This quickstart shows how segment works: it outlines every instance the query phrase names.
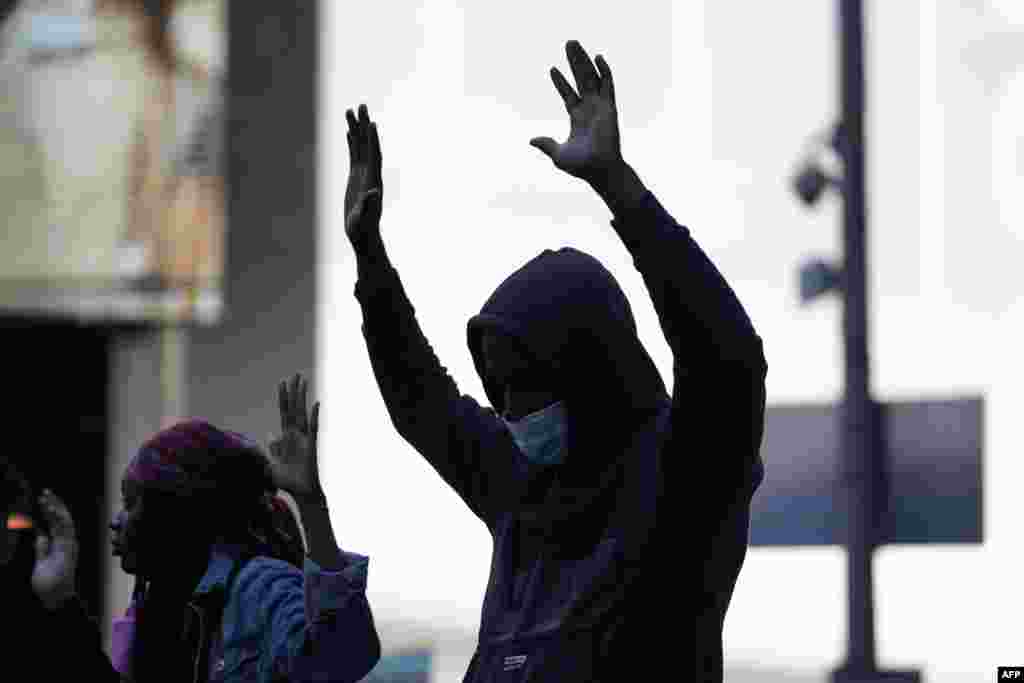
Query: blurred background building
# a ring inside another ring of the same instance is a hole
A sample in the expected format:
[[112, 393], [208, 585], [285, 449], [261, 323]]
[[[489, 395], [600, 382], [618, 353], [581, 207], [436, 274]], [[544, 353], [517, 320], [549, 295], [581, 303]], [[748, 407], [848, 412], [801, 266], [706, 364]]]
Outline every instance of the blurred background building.
[[[106, 524], [117, 509], [120, 471], [144, 437], [175, 417], [195, 414], [262, 439], [276, 427], [275, 382], [297, 371], [311, 376], [323, 406], [322, 470], [340, 543], [372, 558], [368, 592], [387, 655], [371, 680], [459, 682], [472, 653], [491, 551], [486, 529], [393, 429], [371, 373], [354, 296], [355, 267], [341, 224], [347, 161], [344, 110], [365, 101], [379, 125], [385, 165], [384, 238], [435, 351], [466, 394], [484, 397], [465, 345], [465, 323], [504, 276], [541, 250], [571, 244], [602, 259], [630, 296], [642, 339], [666, 378], [672, 363], [640, 276], [608, 224], [608, 211], [586, 186], [558, 173], [527, 141], [537, 135], [565, 136], [569, 125], [546, 71], [565, 64], [563, 43], [571, 37], [606, 57], [615, 75], [624, 154], [663, 203], [693, 234], [733, 284], [766, 344], [769, 403], [836, 401], [842, 389], [837, 300], [799, 305], [797, 267], [811, 253], [834, 259], [841, 249], [838, 200], [825, 196], [811, 213], [791, 193], [791, 176], [818, 131], [828, 131], [838, 116], [835, 6], [832, 2], [650, 1], [600, 10], [583, 2], [468, 3], [455, 0], [410, 0], [375, 4], [23, 0], [1, 4], [0, 49], [0, 304], [14, 406], [9, 423], [40, 436], [38, 449], [16, 454], [32, 481], [67, 497], [82, 529], [82, 593], [107, 620], [127, 605], [132, 582], [110, 562]], [[1014, 2], [988, 0], [865, 2], [872, 390], [881, 401], [984, 395], [984, 543], [979, 546], [886, 546], [876, 556], [878, 655], [886, 667], [922, 669], [926, 682], [965, 683], [993, 678], [996, 666], [1018, 663], [1019, 549], [1016, 483], [1021, 480], [1024, 290], [1017, 268], [1024, 259], [1024, 14]], [[845, 647], [845, 566], [842, 548], [751, 548], [725, 624], [726, 681], [824, 681]], [[155, 41], [144, 8], [166, 17], [167, 44]], [[650, 628], [671, 628], [672, 615], [652, 615]]]

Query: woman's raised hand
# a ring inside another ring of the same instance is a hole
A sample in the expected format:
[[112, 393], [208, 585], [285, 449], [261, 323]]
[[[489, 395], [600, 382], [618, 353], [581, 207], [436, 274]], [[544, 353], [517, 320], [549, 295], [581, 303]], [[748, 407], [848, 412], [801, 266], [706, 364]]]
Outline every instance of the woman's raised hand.
[[269, 443], [269, 460], [275, 483], [278, 488], [288, 492], [297, 499], [322, 499], [324, 495], [319, 479], [317, 448], [319, 402], [315, 403], [311, 413], [307, 410], [307, 381], [297, 373], [290, 382], [282, 381], [279, 386], [279, 407], [281, 419], [281, 434]]

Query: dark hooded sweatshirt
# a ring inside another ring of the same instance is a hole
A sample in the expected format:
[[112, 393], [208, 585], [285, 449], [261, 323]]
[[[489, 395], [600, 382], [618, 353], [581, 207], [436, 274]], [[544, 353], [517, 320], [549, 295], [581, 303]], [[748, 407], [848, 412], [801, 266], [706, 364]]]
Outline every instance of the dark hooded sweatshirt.
[[[764, 421], [766, 364], [762, 344], [734, 293], [685, 228], [676, 223], [649, 191], [641, 201], [613, 218], [612, 225], [630, 251], [648, 289], [674, 357], [672, 397], [639, 339], [629, 304], [613, 277], [593, 258], [572, 248], [543, 252], [507, 278], [468, 325], [469, 346], [492, 408], [460, 393], [424, 338], [398, 277], [381, 246], [357, 246], [360, 273], [355, 292], [364, 314], [363, 330], [376, 378], [395, 428], [426, 459], [491, 531], [494, 546], [477, 647], [465, 678], [466, 683], [670, 680], [721, 682], [723, 620], [746, 553], [751, 499], [765, 472], [759, 453]], [[531, 464], [521, 455], [501, 419], [503, 392], [482, 372], [481, 333], [489, 329], [517, 341], [550, 376], [552, 390], [565, 401], [570, 424], [565, 463], [546, 467]]]

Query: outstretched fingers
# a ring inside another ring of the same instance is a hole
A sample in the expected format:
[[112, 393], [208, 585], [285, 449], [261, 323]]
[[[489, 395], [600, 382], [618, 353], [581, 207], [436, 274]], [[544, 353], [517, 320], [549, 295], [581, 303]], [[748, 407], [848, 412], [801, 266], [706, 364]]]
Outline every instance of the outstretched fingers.
[[309, 381], [299, 373], [295, 373], [290, 380], [283, 380], [279, 383], [278, 392], [279, 411], [281, 416], [281, 429], [283, 433], [291, 429], [296, 429], [305, 433], [310, 429], [310, 423], [307, 411]]
[[586, 52], [578, 41], [571, 40], [566, 43], [566, 55], [575, 78], [578, 89], [581, 97], [598, 92], [600, 84], [599, 76]]
[[566, 43], [566, 54], [577, 86], [575, 90], [557, 68], [552, 67], [550, 71], [551, 78], [567, 109], [571, 110], [587, 95], [596, 94], [614, 101], [614, 86], [611, 71], [603, 56], [599, 55], [592, 61], [578, 41], [573, 40]]
[[567, 109], [572, 109], [580, 102], [580, 98], [573, 89], [566, 79], [556, 67], [550, 68], [550, 76], [555, 87], [562, 99]]
[[375, 187], [379, 188], [382, 187], [382, 155], [380, 142], [376, 123], [370, 123], [370, 130], [369, 159], [372, 171]]
[[348, 140], [350, 155], [350, 164], [354, 165], [362, 161], [359, 131], [359, 126], [352, 109], [346, 110], [346, 118], [348, 125], [347, 140]]
[[281, 417], [281, 427], [283, 433], [297, 426], [296, 425], [295, 396], [297, 388], [296, 383], [299, 375], [295, 375], [291, 378], [286, 380], [282, 380], [279, 387], [279, 406]]
[[370, 133], [370, 122], [367, 108], [365, 104], [361, 104], [358, 109], [359, 133], [359, 141], [361, 148], [361, 160], [365, 163], [372, 163]]
[[293, 427], [301, 429], [301, 422], [299, 401], [301, 394], [301, 377], [297, 372], [293, 377], [289, 394], [290, 423]]
[[305, 378], [300, 377], [299, 392], [297, 399], [296, 412], [296, 416], [299, 422], [299, 429], [304, 432], [308, 431], [309, 427], [307, 408], [308, 382]]
[[286, 381], [282, 380], [279, 384], [278, 390], [279, 412], [281, 420], [281, 428], [282, 432], [286, 431], [289, 426], [289, 412], [287, 386]]
[[50, 555], [51, 545], [49, 537], [41, 534], [36, 537], [35, 546], [35, 550], [37, 561], [45, 560]]
[[610, 68], [602, 55], [597, 55], [595, 59], [596, 64], [601, 77], [599, 92], [603, 96], [613, 102], [615, 101], [614, 87], [612, 75]]
[[346, 118], [348, 125], [347, 138], [350, 150], [350, 160], [351, 164], [371, 162], [371, 124], [366, 104], [361, 104], [357, 109], [358, 114], [351, 109], [346, 110]]
[[375, 180], [380, 184], [380, 171], [382, 160], [379, 137], [376, 128], [376, 124], [370, 120], [368, 109], [365, 104], [360, 104], [357, 109], [357, 113], [350, 109], [346, 110], [346, 118], [348, 125], [347, 137], [350, 153], [350, 167], [359, 164], [365, 164], [369, 166]]
[[47, 488], [41, 497], [40, 501], [49, 524], [54, 544], [65, 544], [74, 541], [75, 532], [74, 525], [70, 512], [65, 503]]

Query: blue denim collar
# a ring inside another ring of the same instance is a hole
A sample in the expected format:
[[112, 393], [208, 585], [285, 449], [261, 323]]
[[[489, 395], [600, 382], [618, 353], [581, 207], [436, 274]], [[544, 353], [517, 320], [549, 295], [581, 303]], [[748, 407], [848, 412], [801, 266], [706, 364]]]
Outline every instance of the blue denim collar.
[[235, 568], [243, 561], [243, 547], [239, 545], [220, 543], [212, 545], [210, 560], [206, 571], [193, 593], [195, 597], [205, 597], [217, 591], [226, 594], [228, 581], [229, 581]]

